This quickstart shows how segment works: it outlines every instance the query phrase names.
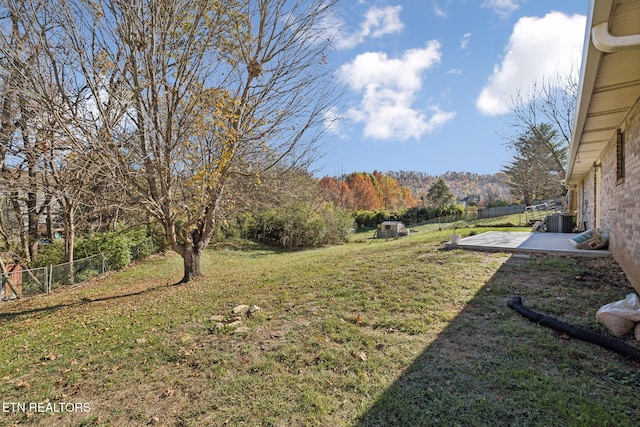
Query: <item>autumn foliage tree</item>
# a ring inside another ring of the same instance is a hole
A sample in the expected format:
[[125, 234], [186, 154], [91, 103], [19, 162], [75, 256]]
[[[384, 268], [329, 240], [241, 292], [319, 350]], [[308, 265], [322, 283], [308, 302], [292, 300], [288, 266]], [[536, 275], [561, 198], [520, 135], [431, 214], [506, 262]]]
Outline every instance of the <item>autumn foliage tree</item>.
[[395, 178], [377, 171], [371, 173], [355, 172], [342, 177], [340, 179], [325, 177], [320, 180], [320, 185], [323, 191], [323, 195], [327, 200], [331, 200], [336, 205], [353, 211], [362, 210], [375, 210], [379, 209], [398, 210], [415, 206], [416, 202], [408, 188], [400, 186]]
[[385, 175], [378, 171], [374, 171], [373, 176], [376, 180], [381, 203], [384, 208], [393, 210], [406, 207], [405, 198], [400, 186], [394, 178]]
[[353, 200], [352, 205], [348, 207], [352, 210], [371, 210], [380, 209], [382, 206], [382, 202], [377, 184], [372, 175], [367, 173], [352, 173], [346, 177], [346, 182], [353, 194]]
[[347, 207], [352, 205], [353, 194], [347, 183], [343, 180], [338, 180], [332, 177], [324, 176], [320, 181], [321, 194], [324, 200], [331, 201], [335, 206], [347, 208]]
[[[183, 283], [201, 275], [200, 257], [213, 235], [216, 223], [236, 197], [234, 180], [259, 180], [262, 173], [278, 166], [284, 170], [303, 165], [312, 158], [317, 140], [321, 135], [323, 114], [333, 103], [333, 82], [328, 64], [323, 59], [331, 45], [330, 32], [322, 26], [337, 0], [258, 0], [254, 1], [172, 0], [21, 1], [8, 0], [12, 7], [40, 12], [21, 14], [28, 27], [47, 29], [25, 33], [51, 68], [51, 81], [62, 96], [58, 106], [42, 101], [56, 121], [55, 127], [67, 135], [78, 155], [91, 162], [85, 166], [99, 168], [132, 208], [140, 209], [161, 224], [170, 247], [184, 259]], [[59, 114], [75, 109], [76, 115]]]

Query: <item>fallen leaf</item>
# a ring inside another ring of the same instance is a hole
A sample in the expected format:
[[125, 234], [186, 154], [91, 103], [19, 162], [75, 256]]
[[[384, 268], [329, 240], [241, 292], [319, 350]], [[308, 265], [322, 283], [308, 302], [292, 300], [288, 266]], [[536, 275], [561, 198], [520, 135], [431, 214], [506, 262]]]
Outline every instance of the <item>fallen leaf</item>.
[[164, 392], [162, 393], [160, 397], [163, 398], [171, 397], [175, 394], [175, 390], [169, 388]]
[[351, 353], [352, 357], [359, 359], [364, 362], [365, 361], [367, 360], [367, 356], [366, 353], [362, 352], [358, 353], [353, 352]]

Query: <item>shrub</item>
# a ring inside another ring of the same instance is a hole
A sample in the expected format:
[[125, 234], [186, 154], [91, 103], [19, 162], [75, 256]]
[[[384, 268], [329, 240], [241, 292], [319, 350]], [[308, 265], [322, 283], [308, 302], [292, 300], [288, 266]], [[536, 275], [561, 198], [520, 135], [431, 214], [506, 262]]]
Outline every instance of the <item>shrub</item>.
[[377, 211], [355, 211], [354, 218], [356, 223], [358, 227], [362, 227], [375, 228], [379, 224], [387, 220], [396, 220], [400, 217], [400, 213], [390, 212], [384, 209]]
[[305, 202], [299, 202], [290, 205], [261, 210], [248, 215], [242, 215], [238, 221], [242, 230], [242, 236], [261, 241], [268, 244], [281, 246], [288, 249], [297, 249], [315, 247], [330, 244], [337, 244], [345, 242], [352, 224], [351, 215], [343, 209], [334, 207], [332, 203], [326, 203], [318, 206]]
[[164, 252], [169, 248], [163, 231], [160, 226], [156, 224], [152, 224], [145, 227], [139, 227], [126, 231], [124, 234], [127, 240], [132, 260], [136, 260], [145, 258], [157, 252]]
[[132, 260], [129, 242], [124, 234], [112, 231], [103, 233], [87, 236], [79, 240], [75, 250], [76, 252], [76, 258], [93, 256], [102, 252], [105, 256], [107, 262], [110, 268], [118, 269], [127, 266]]
[[111, 268], [123, 268], [129, 264], [134, 260], [146, 257], [161, 250], [166, 250], [167, 246], [166, 241], [158, 228], [153, 226], [146, 227], [138, 227], [121, 231], [113, 231], [86, 236], [79, 240], [75, 248], [76, 254], [76, 258], [92, 256], [100, 253], [104, 253], [108, 264]]
[[64, 239], [55, 239], [52, 243], [40, 244], [36, 262], [29, 266], [34, 268], [60, 264], [64, 262]]
[[465, 211], [463, 206], [455, 204], [446, 205], [437, 207], [420, 207], [410, 208], [397, 217], [397, 218], [407, 224], [415, 224], [432, 220], [432, 219], [445, 217], [450, 218], [460, 218], [464, 215]]

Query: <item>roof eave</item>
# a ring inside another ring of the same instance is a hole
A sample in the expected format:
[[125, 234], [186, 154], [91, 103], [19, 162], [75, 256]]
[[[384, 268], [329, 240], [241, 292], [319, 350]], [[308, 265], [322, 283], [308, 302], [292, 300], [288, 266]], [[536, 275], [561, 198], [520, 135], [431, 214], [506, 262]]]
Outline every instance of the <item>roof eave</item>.
[[597, 49], [594, 45], [591, 38], [593, 26], [606, 22], [610, 19], [613, 4], [613, 0], [590, 0], [589, 11], [587, 18], [583, 49], [582, 61], [578, 91], [578, 98], [576, 106], [577, 110], [575, 115], [571, 141], [569, 149], [569, 155], [565, 180], [566, 184], [577, 183], [584, 177], [574, 175], [574, 168], [583, 131], [587, 114], [588, 108], [590, 104], [598, 69], [602, 56], [602, 52]]

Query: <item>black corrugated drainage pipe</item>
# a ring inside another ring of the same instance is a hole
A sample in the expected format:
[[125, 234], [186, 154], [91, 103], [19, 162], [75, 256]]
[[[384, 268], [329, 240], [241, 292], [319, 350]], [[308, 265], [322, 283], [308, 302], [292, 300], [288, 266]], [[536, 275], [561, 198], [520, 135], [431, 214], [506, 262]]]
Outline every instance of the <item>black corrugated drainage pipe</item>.
[[561, 321], [552, 317], [538, 313], [523, 306], [521, 296], [514, 296], [508, 302], [508, 306], [527, 318], [543, 326], [549, 327], [558, 331], [565, 333], [570, 336], [602, 347], [615, 352], [635, 362], [640, 362], [640, 350], [613, 336], [604, 334], [581, 327], [572, 325]]

